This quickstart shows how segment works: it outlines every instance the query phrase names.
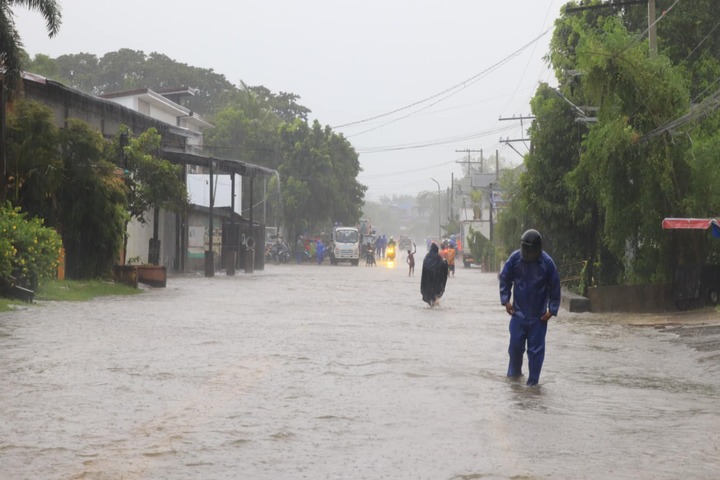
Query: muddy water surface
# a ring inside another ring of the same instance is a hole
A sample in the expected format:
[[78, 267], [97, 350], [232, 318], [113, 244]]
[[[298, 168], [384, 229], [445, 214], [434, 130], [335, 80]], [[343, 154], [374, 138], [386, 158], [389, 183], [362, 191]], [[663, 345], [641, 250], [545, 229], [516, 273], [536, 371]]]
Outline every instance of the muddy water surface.
[[[628, 325], [623, 317], [561, 312], [548, 329], [546, 360], [539, 388], [505, 380], [509, 318], [499, 303], [496, 275], [459, 267], [439, 307], [431, 309], [419, 299], [420, 272], [410, 279], [403, 263], [393, 268], [379, 267], [269, 265], [251, 275], [171, 277], [166, 289], [148, 290], [140, 296], [108, 298], [85, 303], [49, 303], [0, 316], [0, 479], [498, 479], [717, 478], [720, 470], [720, 361], [715, 350], [692, 347], [699, 336], [646, 326]], [[658, 323], [646, 316], [634, 323]]]

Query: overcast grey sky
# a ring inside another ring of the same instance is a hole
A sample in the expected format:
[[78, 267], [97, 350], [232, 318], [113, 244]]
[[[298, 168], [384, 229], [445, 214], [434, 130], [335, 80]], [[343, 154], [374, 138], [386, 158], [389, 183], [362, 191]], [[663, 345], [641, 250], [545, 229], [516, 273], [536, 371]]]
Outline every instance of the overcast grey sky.
[[[499, 139], [524, 137], [520, 121], [499, 121], [503, 118], [530, 114], [529, 102], [539, 82], [557, 83], [543, 58], [547, 53], [553, 25], [565, 0], [209, 0], [202, 2], [182, 0], [125, 0], [111, 3], [94, 0], [61, 0], [63, 22], [59, 35], [49, 40], [41, 15], [16, 6], [16, 23], [28, 54], [58, 55], [85, 52], [99, 56], [123, 48], [162, 53], [179, 62], [216, 71], [235, 84], [263, 85], [275, 92], [291, 92], [300, 96], [300, 103], [312, 110], [310, 117], [344, 134], [358, 151], [363, 171], [358, 179], [368, 187], [367, 198], [373, 201], [384, 195], [409, 194], [436, 190], [435, 178], [443, 189], [450, 185], [452, 172], [458, 178], [468, 154], [456, 150], [482, 150], [486, 159], [497, 151], [512, 164], [520, 164], [522, 157]], [[512, 143], [523, 154], [528, 148], [521, 143]], [[470, 154], [478, 161], [479, 153]]]

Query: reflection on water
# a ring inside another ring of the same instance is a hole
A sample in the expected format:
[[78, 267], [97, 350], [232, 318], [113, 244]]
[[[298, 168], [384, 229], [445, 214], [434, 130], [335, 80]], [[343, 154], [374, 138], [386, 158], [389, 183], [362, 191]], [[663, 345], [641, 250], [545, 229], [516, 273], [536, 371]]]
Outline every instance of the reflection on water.
[[171, 278], [168, 287], [131, 298], [112, 298], [81, 304], [53, 304], [0, 316], [0, 445], [3, 478], [180, 479], [390, 478], [395, 479], [716, 478], [720, 460], [720, 364], [715, 347], [719, 330], [632, 327], [605, 316], [563, 312], [550, 323], [544, 369], [538, 386], [507, 378], [508, 317], [500, 306], [495, 275], [462, 268], [450, 279], [441, 305], [431, 310], [419, 297], [420, 276], [408, 277], [405, 269], [280, 265], [252, 275]]

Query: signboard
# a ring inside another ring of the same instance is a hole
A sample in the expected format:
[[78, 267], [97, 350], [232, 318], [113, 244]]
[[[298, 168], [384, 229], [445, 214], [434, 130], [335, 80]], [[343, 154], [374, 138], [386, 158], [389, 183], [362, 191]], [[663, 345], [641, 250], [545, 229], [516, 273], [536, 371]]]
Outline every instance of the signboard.
[[503, 191], [499, 190], [492, 190], [491, 195], [491, 203], [494, 209], [508, 207], [508, 202]]
[[[199, 206], [210, 207], [210, 199], [209, 175], [205, 174], [187, 174], [187, 185], [190, 203]], [[212, 191], [215, 198], [214, 207], [227, 207], [231, 206], [232, 198], [232, 180], [230, 175], [224, 174], [213, 175], [214, 186]], [[242, 197], [241, 192], [241, 177], [236, 174], [235, 185], [235, 212], [241, 215], [241, 201]]]

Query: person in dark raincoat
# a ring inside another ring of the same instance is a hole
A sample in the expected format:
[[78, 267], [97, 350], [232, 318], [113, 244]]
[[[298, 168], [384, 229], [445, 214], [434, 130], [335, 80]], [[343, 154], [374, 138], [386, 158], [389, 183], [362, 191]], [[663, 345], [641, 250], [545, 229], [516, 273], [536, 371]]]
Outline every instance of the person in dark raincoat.
[[545, 338], [549, 318], [557, 315], [560, 304], [561, 291], [559, 275], [552, 258], [542, 250], [542, 237], [535, 229], [529, 229], [521, 236], [521, 248], [510, 255], [498, 277], [499, 281], [501, 303], [511, 317], [509, 328], [510, 333], [508, 377], [517, 378], [522, 377], [522, 366], [524, 353], [527, 345], [529, 375], [527, 381], [527, 385], [537, 385], [544, 360], [545, 348]]
[[448, 276], [448, 263], [439, 254], [439, 250], [437, 244], [433, 243], [430, 248], [423, 261], [423, 265], [421, 277], [421, 289], [422, 299], [432, 307], [437, 303], [444, 293]]

